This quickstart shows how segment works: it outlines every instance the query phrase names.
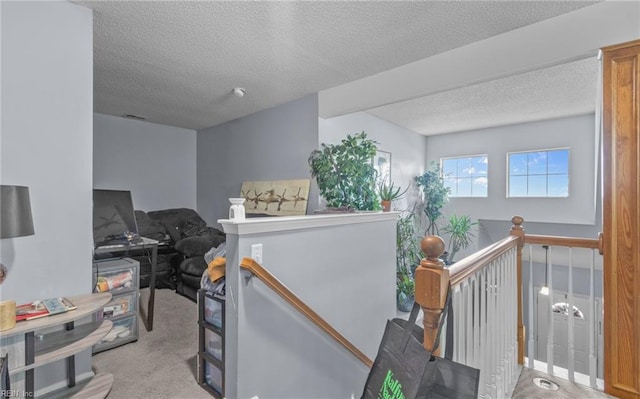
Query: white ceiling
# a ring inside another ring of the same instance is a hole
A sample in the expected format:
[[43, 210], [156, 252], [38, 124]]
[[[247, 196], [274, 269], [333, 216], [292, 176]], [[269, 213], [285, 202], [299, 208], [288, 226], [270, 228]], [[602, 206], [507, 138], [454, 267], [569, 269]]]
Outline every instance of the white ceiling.
[[[152, 122], [192, 129], [206, 128], [296, 99], [460, 47], [593, 4], [580, 1], [349, 1], [284, 2], [210, 1], [135, 2], [129, 1], [75, 1], [94, 10], [94, 111], [114, 115], [132, 114], [144, 116]], [[594, 110], [597, 64], [591, 59], [571, 63], [372, 109], [370, 113], [423, 134], [441, 133], [588, 112]], [[231, 92], [237, 85], [246, 89], [245, 98], [234, 97]]]

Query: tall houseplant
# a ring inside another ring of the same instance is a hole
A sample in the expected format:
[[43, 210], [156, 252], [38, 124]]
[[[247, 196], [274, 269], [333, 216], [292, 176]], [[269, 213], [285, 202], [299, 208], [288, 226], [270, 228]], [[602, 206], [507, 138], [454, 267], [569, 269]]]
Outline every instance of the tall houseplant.
[[371, 161], [377, 150], [375, 141], [368, 138], [364, 131], [353, 136], [349, 135], [338, 144], [321, 144], [321, 149], [313, 150], [308, 159], [312, 175], [316, 179], [321, 195], [326, 201], [328, 207], [349, 207], [359, 210], [377, 210], [381, 209], [380, 200], [376, 188], [376, 172]]
[[452, 214], [447, 225], [443, 228], [443, 232], [449, 235], [448, 255], [445, 261], [448, 264], [452, 264], [454, 257], [459, 250], [467, 248], [471, 244], [471, 239], [475, 236], [473, 232], [473, 227], [477, 225], [477, 222], [472, 222], [470, 217], [467, 215], [457, 216], [456, 214]]
[[413, 304], [415, 292], [414, 275], [415, 269], [420, 262], [421, 252], [418, 245], [418, 238], [416, 234], [416, 227], [415, 212], [413, 210], [401, 213], [396, 223], [397, 232], [396, 251], [396, 269], [397, 297], [397, 306], [399, 310], [407, 312], [410, 311]]
[[424, 213], [427, 219], [428, 225], [424, 235], [435, 235], [439, 234], [439, 229], [437, 223], [438, 219], [442, 216], [442, 209], [448, 200], [449, 189], [445, 186], [443, 177], [440, 171], [440, 166], [436, 162], [432, 161], [424, 174], [415, 177], [416, 184], [422, 189], [424, 196]]

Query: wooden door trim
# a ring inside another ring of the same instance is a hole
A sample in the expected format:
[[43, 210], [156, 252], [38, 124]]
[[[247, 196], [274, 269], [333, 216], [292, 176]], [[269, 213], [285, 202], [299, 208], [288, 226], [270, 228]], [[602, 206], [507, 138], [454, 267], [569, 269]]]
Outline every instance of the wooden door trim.
[[640, 398], [640, 239], [640, 185], [638, 181], [640, 163], [640, 40], [603, 48], [603, 146], [603, 197], [604, 265], [604, 300], [605, 392], [625, 398]]

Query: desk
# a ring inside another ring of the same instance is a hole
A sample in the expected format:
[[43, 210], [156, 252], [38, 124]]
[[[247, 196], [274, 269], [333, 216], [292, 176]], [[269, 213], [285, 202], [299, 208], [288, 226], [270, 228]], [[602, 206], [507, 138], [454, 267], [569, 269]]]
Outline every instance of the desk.
[[147, 331], [152, 331], [153, 327], [154, 306], [155, 298], [156, 274], [156, 270], [158, 247], [159, 241], [143, 237], [141, 237], [142, 241], [134, 244], [122, 244], [102, 246], [98, 247], [94, 250], [94, 254], [99, 254], [116, 252], [123, 252], [127, 253], [132, 250], [145, 249], [152, 249], [151, 268], [151, 276], [149, 286], [150, 293], [148, 302], [146, 327]]

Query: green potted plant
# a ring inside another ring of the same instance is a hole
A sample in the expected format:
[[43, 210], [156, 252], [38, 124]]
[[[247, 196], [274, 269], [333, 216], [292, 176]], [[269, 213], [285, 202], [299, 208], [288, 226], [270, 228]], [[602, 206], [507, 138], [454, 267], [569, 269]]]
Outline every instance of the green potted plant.
[[400, 274], [397, 279], [397, 306], [398, 310], [405, 312], [410, 312], [413, 306], [415, 299], [415, 282], [412, 276], [405, 274]]
[[442, 215], [442, 209], [448, 200], [449, 188], [445, 186], [443, 177], [440, 171], [440, 166], [436, 162], [432, 161], [424, 174], [414, 177], [418, 187], [422, 188], [424, 196], [424, 213], [427, 219], [428, 225], [424, 235], [435, 235], [439, 234], [437, 222]]
[[376, 142], [368, 137], [364, 131], [353, 136], [349, 135], [338, 144], [321, 144], [321, 149], [313, 150], [308, 159], [312, 176], [316, 179], [320, 193], [327, 203], [327, 207], [345, 207], [357, 210], [377, 210], [381, 208], [379, 196], [376, 189], [376, 171], [371, 161], [377, 150]]
[[402, 188], [399, 186], [395, 186], [393, 182], [387, 185], [385, 182], [381, 182], [378, 186], [378, 194], [380, 195], [382, 208], [384, 212], [389, 212], [391, 207], [391, 202], [402, 197], [407, 191], [409, 187], [402, 191]]
[[399, 310], [407, 312], [410, 311], [414, 300], [414, 272], [420, 261], [421, 253], [418, 243], [419, 239], [416, 234], [416, 225], [415, 214], [413, 210], [401, 213], [396, 223], [397, 232], [396, 239], [396, 272], [397, 294], [397, 306]]
[[454, 257], [459, 250], [467, 248], [471, 244], [471, 239], [475, 236], [473, 232], [473, 227], [477, 225], [477, 222], [472, 222], [470, 217], [466, 215], [459, 216], [452, 214], [447, 225], [443, 228], [443, 232], [449, 235], [448, 255], [445, 261], [448, 264], [452, 264]]

